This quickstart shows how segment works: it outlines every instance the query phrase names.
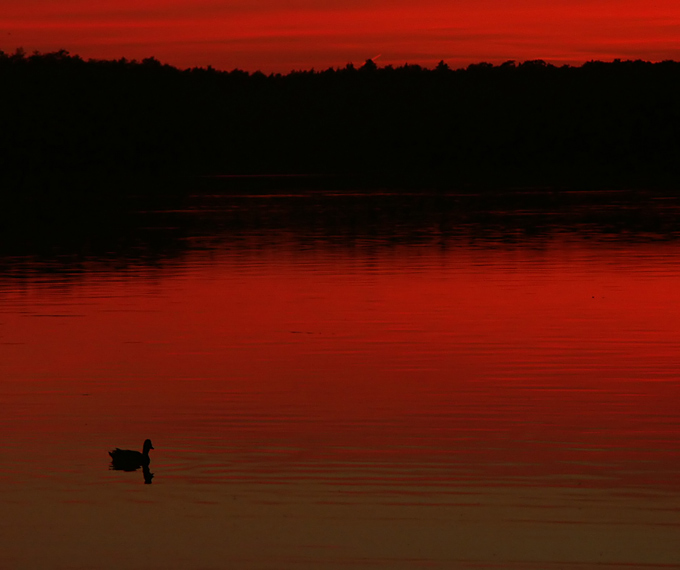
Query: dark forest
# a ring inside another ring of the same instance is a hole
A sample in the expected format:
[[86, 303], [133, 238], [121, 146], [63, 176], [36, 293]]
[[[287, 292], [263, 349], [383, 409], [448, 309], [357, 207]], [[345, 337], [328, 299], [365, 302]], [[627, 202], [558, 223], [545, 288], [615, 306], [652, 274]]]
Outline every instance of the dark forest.
[[432, 70], [416, 65], [378, 67], [369, 59], [363, 66], [317, 71], [294, 71], [286, 75], [198, 68], [180, 70], [151, 58], [140, 61], [87, 61], [66, 51], [28, 55], [19, 50], [13, 54], [0, 53], [0, 166], [4, 176], [19, 180], [62, 173], [83, 173], [106, 177], [134, 174], [145, 175], [314, 175], [355, 179], [383, 185], [458, 188], [481, 187], [627, 188], [676, 187], [680, 179], [680, 63], [635, 61], [589, 62], [578, 67], [550, 65], [541, 60], [495, 65], [480, 63], [455, 71], [442, 62]]

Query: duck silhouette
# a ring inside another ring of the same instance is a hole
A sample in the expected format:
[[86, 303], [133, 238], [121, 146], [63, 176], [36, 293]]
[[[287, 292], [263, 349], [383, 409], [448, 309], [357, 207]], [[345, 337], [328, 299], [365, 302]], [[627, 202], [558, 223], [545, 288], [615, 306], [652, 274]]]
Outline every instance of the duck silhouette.
[[149, 451], [154, 448], [150, 439], [145, 439], [143, 446], [143, 451], [125, 450], [117, 448], [109, 452], [111, 459], [111, 468], [115, 470], [134, 471], [141, 467], [145, 467], [147, 472], [150, 461]]

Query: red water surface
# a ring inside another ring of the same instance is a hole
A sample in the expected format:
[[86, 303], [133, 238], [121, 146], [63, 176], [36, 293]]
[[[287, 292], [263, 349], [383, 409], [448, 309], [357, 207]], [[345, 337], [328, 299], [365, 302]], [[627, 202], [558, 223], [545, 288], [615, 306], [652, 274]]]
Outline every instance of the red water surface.
[[83, 438], [138, 447], [145, 437], [153, 437], [157, 447], [250, 459], [260, 453], [275, 453], [277, 476], [313, 463], [325, 465], [379, 463], [414, 467], [413, 477], [427, 480], [435, 464], [437, 480], [527, 484], [543, 483], [672, 488], [680, 470], [680, 417], [678, 413], [680, 349], [680, 276], [675, 265], [676, 244], [639, 244], [629, 249], [564, 242], [537, 251], [527, 248], [441, 250], [412, 246], [366, 252], [274, 250], [191, 259], [179, 268], [86, 274], [61, 287], [34, 282], [4, 289], [2, 297], [2, 428], [5, 438], [32, 439], [37, 447]]
[[[10, 568], [300, 568], [479, 568], [588, 570], [627, 567], [675, 567], [680, 559], [677, 480], [680, 473], [680, 344], [678, 243], [595, 239], [571, 236], [509, 241], [427, 240], [423, 243], [387, 242], [379, 238], [304, 242], [278, 231], [238, 241], [200, 241], [182, 255], [154, 264], [96, 262], [50, 270], [36, 262], [16, 260], [27, 270], [0, 279], [0, 505], [0, 566]], [[151, 437], [153, 485], [144, 485], [142, 475], [108, 470], [108, 448], [138, 448]]]

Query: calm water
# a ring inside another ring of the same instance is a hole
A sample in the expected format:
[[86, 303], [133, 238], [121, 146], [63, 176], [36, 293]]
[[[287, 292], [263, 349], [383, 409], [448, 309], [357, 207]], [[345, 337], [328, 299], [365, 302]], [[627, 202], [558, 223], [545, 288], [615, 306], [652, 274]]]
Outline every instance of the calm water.
[[[136, 211], [121, 234], [115, 224], [104, 232], [17, 238], [3, 250], [0, 307], [0, 569], [92, 569], [481, 568], [538, 569], [675, 568], [680, 565], [680, 237], [676, 200], [651, 200], [632, 205], [616, 194], [528, 206], [523, 198], [409, 197], [294, 193], [270, 195], [244, 194], [191, 199], [160, 211]], [[153, 439], [150, 486], [139, 472], [109, 471], [109, 448], [140, 449], [146, 437]]]

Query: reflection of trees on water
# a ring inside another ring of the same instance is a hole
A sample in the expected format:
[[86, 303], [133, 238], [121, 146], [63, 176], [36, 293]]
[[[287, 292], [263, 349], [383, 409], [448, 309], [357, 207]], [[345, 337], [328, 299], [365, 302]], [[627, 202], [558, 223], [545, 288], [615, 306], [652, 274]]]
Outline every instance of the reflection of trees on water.
[[4, 279], [27, 279], [37, 274], [50, 275], [51, 284], [76, 280], [84, 273], [100, 271], [136, 274], [176, 268], [190, 255], [220, 251], [255, 252], [283, 246], [303, 252], [328, 248], [358, 251], [412, 244], [432, 244], [443, 247], [471, 244], [483, 248], [548, 242], [557, 235], [586, 236], [591, 239], [614, 237], [618, 240], [676, 239], [679, 234], [679, 201], [673, 197], [627, 192], [560, 193], [556, 192], [482, 192], [465, 194], [425, 193], [376, 193], [367, 188], [334, 187], [329, 191], [318, 190], [324, 182], [268, 179], [217, 179], [187, 182], [186, 192], [149, 200], [83, 200], [80, 196], [30, 204], [0, 211], [0, 268]]

